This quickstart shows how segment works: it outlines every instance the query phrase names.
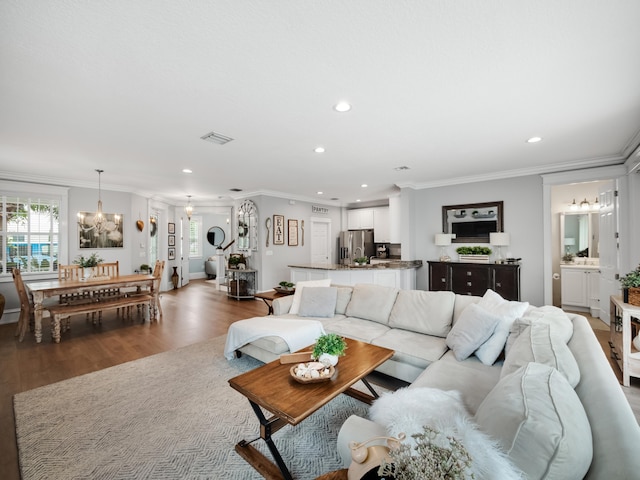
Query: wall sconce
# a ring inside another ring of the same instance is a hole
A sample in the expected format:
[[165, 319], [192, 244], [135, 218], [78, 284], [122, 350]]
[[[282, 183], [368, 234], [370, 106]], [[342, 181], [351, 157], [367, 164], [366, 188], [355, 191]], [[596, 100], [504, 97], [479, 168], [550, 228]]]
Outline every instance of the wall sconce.
[[448, 234], [440, 233], [435, 235], [435, 245], [441, 247], [440, 258], [438, 259], [442, 262], [450, 262], [451, 260], [446, 251], [447, 246], [451, 245], [451, 240], [457, 236], [454, 234]]
[[502, 250], [502, 246], [510, 246], [510, 234], [502, 232], [490, 232], [490, 244], [496, 246], [497, 248], [496, 258], [495, 263], [503, 263], [504, 261]]
[[577, 206], [576, 202], [574, 197], [573, 202], [569, 207], [571, 211], [575, 211], [578, 210], [578, 204]]
[[583, 210], [589, 210], [591, 206], [589, 202], [585, 198], [580, 204], [580, 209]]
[[188, 220], [190, 220], [193, 213], [193, 207], [190, 202], [191, 195], [187, 195], [188, 201], [188, 202], [185, 208], [185, 211], [188, 218]]

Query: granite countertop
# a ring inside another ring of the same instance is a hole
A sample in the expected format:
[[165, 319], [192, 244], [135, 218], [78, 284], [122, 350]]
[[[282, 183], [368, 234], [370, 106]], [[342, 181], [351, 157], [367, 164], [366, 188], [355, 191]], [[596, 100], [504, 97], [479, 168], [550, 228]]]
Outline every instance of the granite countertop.
[[350, 265], [334, 264], [293, 264], [288, 266], [292, 268], [302, 268], [320, 270], [360, 270], [383, 269], [405, 269], [418, 268], [422, 266], [422, 260], [407, 261], [393, 260], [372, 265], [368, 264], [362, 266], [358, 266], [354, 264]]

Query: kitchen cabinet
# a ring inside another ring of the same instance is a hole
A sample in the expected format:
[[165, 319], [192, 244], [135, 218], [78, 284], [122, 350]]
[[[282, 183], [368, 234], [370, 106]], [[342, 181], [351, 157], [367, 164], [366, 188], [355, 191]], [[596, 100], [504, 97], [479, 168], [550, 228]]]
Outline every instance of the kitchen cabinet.
[[594, 317], [599, 317], [599, 285], [600, 273], [598, 267], [588, 266], [561, 265], [561, 304], [563, 309], [589, 312]]
[[429, 261], [429, 291], [452, 291], [457, 294], [483, 296], [487, 289], [493, 290], [507, 300], [520, 301], [520, 264], [482, 264], [455, 262], [445, 262]]
[[374, 243], [390, 243], [389, 213], [389, 207], [377, 207], [373, 209], [374, 235]]
[[364, 229], [370, 229], [374, 228], [374, 210], [371, 208], [364, 208], [360, 209], [347, 210], [347, 224], [349, 230]]
[[401, 204], [399, 196], [394, 196], [389, 198], [389, 208], [388, 212], [389, 220], [389, 231], [390, 243], [399, 244], [401, 243]]

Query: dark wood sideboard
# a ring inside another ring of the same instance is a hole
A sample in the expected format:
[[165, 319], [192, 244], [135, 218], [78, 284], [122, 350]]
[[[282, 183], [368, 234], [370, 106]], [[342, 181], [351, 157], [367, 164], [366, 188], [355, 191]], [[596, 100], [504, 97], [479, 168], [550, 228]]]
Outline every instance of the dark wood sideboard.
[[518, 301], [520, 300], [520, 264], [488, 264], [429, 261], [429, 291], [452, 291], [457, 294], [483, 296], [487, 289], [491, 289], [501, 295], [504, 299]]

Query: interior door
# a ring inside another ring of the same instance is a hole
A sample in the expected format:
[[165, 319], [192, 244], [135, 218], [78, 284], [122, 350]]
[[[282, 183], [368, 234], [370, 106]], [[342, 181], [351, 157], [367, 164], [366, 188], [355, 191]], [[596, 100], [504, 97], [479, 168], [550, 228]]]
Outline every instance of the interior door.
[[180, 235], [179, 247], [180, 269], [180, 287], [188, 284], [190, 279], [189, 270], [189, 221], [184, 218], [180, 218], [180, 230], [179, 228]]
[[331, 249], [331, 220], [322, 218], [311, 218], [311, 240], [310, 244], [311, 250], [311, 263], [320, 264], [327, 264], [331, 263], [330, 259], [332, 254]]
[[600, 278], [600, 317], [605, 323], [610, 324], [609, 307], [610, 303], [609, 299], [611, 295], [618, 295], [620, 291], [620, 285], [617, 277], [619, 270], [618, 218], [618, 198], [616, 194], [617, 182], [612, 180], [599, 189], [599, 201], [600, 205], [599, 218], [599, 232]]

